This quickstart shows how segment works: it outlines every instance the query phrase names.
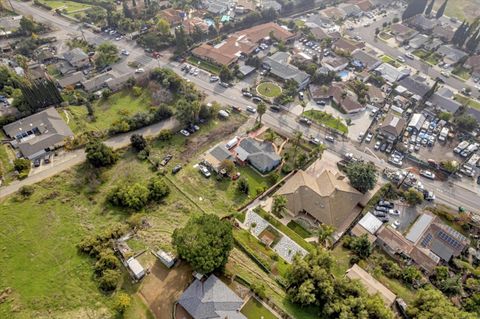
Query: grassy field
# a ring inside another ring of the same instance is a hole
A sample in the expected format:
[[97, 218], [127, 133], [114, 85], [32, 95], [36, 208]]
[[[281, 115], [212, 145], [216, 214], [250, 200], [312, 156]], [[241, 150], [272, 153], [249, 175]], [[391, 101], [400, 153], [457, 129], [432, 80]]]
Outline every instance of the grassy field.
[[380, 59], [382, 62], [390, 64], [395, 67], [399, 67], [400, 65], [400, 63], [398, 62], [393, 58], [387, 55], [382, 55], [380, 58]]
[[287, 224], [287, 228], [288, 227], [294, 231], [303, 238], [307, 238], [312, 236], [312, 233], [307, 230], [302, 226], [296, 222], [292, 220]]
[[[445, 15], [450, 17], [454, 17], [460, 20], [466, 20], [469, 22], [473, 22], [476, 17], [478, 17], [479, 13], [480, 4], [480, 0], [450, 0], [447, 5], [446, 12], [445, 10]], [[437, 1], [434, 6], [434, 10], [437, 10], [441, 5], [444, 1]]]
[[270, 98], [274, 98], [280, 96], [282, 92], [282, 91], [281, 87], [277, 84], [272, 82], [264, 82], [260, 84], [259, 84], [256, 89], [258, 93], [259, 94], [266, 97]]
[[341, 119], [336, 118], [330, 114], [322, 111], [313, 110], [309, 110], [305, 112], [302, 115], [310, 119], [318, 124], [322, 124], [333, 129], [335, 129], [343, 133], [348, 133], [348, 127], [343, 123]]
[[[123, 91], [112, 95], [107, 100], [101, 99], [96, 101], [93, 105], [95, 117], [93, 121], [89, 118], [87, 110], [85, 106], [69, 106], [60, 111], [60, 113], [69, 126], [76, 135], [84, 132], [95, 131], [106, 132], [114, 122], [119, 120], [124, 116], [129, 116], [142, 111], [147, 111], [151, 105], [151, 99], [148, 91], [146, 89], [140, 97], [136, 97], [126, 91]], [[68, 118], [65, 112], [65, 110], [68, 114]]]
[[451, 73], [459, 77], [464, 80], [468, 80], [471, 76], [470, 71], [466, 69], [461, 66], [457, 67], [451, 72]]
[[[7, 184], [10, 182], [13, 177], [12, 175], [14, 170], [13, 163], [14, 158], [15, 160], [15, 155], [13, 149], [9, 146], [5, 144], [0, 144], [0, 170], [3, 178], [3, 182]], [[6, 137], [2, 130], [0, 133], [0, 139], [5, 139]]]
[[83, 11], [88, 9], [92, 7], [91, 5], [81, 3], [72, 1], [66, 1], [46, 0], [39, 0], [41, 4], [45, 4], [49, 6], [54, 10], [58, 9], [63, 10], [65, 9], [68, 15], [70, 15], [76, 12]]
[[218, 75], [220, 72], [220, 67], [219, 67], [216, 65], [203, 60], [197, 58], [193, 56], [191, 56], [187, 58], [187, 62], [197, 67], [207, 71], [213, 74]]
[[254, 298], [250, 298], [250, 299], [244, 306], [241, 310], [240, 312], [245, 315], [248, 319], [279, 319], [274, 315], [257, 300]]
[[460, 94], [456, 94], [454, 97], [454, 99], [463, 105], [480, 110], [480, 102], [474, 99], [472, 99]]

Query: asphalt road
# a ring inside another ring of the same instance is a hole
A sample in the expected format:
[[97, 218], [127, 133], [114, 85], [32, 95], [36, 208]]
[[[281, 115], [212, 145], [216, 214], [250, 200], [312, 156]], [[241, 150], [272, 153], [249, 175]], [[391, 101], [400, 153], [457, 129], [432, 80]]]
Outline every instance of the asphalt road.
[[[224, 105], [234, 105], [244, 108], [253, 103], [243, 97], [240, 90], [242, 83], [230, 88], [224, 88], [216, 83], [210, 83], [208, 74], [201, 72], [197, 77], [183, 74], [178, 67], [178, 63], [159, 60], [153, 60], [143, 68], [148, 69], [159, 66], [172, 68], [176, 72], [195, 84], [199, 89], [205, 92], [209, 101], [216, 101]], [[423, 179], [422, 181], [426, 188], [435, 192], [438, 201], [455, 207], [462, 206], [476, 213], [480, 213], [480, 203], [479, 196], [476, 192], [458, 185]], [[296, 131], [302, 132], [305, 137], [313, 136], [323, 140], [326, 135], [316, 128], [302, 125], [297, 121], [297, 116], [287, 111], [276, 113], [269, 111], [263, 117], [264, 123], [286, 134], [291, 134]], [[29, 3], [14, 1], [16, 9], [23, 14], [34, 16], [37, 20], [49, 23], [60, 32], [79, 34], [78, 25], [69, 22]], [[62, 164], [40, 174], [31, 176], [22, 181], [15, 182], [0, 190], [0, 198], [12, 193], [19, 189], [22, 185], [31, 184], [54, 175], [75, 165], [85, 160], [84, 150], [79, 150], [77, 156], [69, 162]], [[388, 18], [380, 19], [367, 28], [361, 27], [356, 28], [353, 32], [357, 32], [366, 42], [392, 56], [398, 56], [398, 49], [392, 48], [381, 41], [377, 41], [374, 37], [374, 31], [376, 27], [381, 25]], [[387, 167], [396, 169], [387, 163], [356, 148], [352, 143], [338, 141], [328, 147], [339, 154], [352, 153], [357, 157], [373, 162], [381, 169]], [[116, 148], [128, 145], [130, 135], [137, 132], [145, 135], [156, 134], [163, 128], [175, 127], [176, 122], [171, 121], [168, 125], [163, 122], [126, 134], [117, 136], [107, 141], [106, 144]], [[136, 59], [145, 57], [144, 51], [133, 42], [123, 40], [114, 42], [119, 46], [130, 51], [130, 58]], [[88, 41], [96, 43], [111, 40], [107, 35], [94, 33], [88, 30], [84, 30], [84, 35]], [[126, 59], [112, 68], [121, 74], [126, 72], [126, 67], [131, 72]], [[457, 80], [449, 78], [447, 84], [457, 89], [464, 87], [463, 83]], [[407, 63], [413, 67], [421, 70], [421, 62], [408, 60]], [[434, 72], [438, 72], [430, 68]]]

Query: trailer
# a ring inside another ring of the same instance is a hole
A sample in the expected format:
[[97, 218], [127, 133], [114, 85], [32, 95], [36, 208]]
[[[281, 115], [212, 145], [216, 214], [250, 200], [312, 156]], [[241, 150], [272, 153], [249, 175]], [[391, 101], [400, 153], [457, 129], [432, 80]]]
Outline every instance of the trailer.
[[469, 146], [470, 143], [467, 141], [463, 141], [461, 142], [457, 145], [458, 146], [454, 148], [454, 152], [456, 153], [460, 153]]

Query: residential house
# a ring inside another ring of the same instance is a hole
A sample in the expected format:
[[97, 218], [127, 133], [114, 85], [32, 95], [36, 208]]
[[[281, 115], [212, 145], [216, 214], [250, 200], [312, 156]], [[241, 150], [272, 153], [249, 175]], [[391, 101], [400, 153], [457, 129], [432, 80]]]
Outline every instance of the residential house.
[[205, 7], [207, 11], [215, 16], [223, 15], [224, 14], [228, 11], [230, 6], [234, 7], [233, 6], [233, 3], [229, 1], [213, 0], [208, 0], [203, 2]]
[[364, 236], [366, 235], [368, 240], [372, 245], [376, 239], [375, 233], [383, 226], [383, 222], [381, 221], [371, 213], [367, 212], [360, 220], [350, 231], [351, 235], [358, 237]]
[[64, 145], [65, 140], [75, 136], [54, 107], [50, 107], [45, 110], [4, 126], [3, 129], [7, 136], [12, 140], [10, 143], [14, 148], [19, 150], [22, 156], [31, 160], [41, 157], [53, 150]]
[[331, 38], [327, 35], [328, 34], [324, 32], [322, 28], [318, 27], [313, 27], [315, 28], [311, 28], [310, 30], [312, 34], [315, 38], [318, 41], [322, 41], [326, 39]]
[[348, 40], [344, 38], [340, 38], [332, 44], [332, 46], [333, 50], [342, 52], [347, 54], [351, 54], [355, 51], [364, 47], [365, 47], [365, 44], [358, 42], [353, 42]]
[[462, 104], [450, 98], [443, 96], [437, 92], [432, 95], [432, 96], [429, 100], [430, 103], [435, 107], [441, 110], [455, 114], [457, 111], [462, 105]]
[[38, 63], [34, 62], [30, 62], [27, 66], [28, 70], [28, 78], [32, 81], [49, 78], [45, 65]]
[[443, 43], [440, 39], [436, 38], [435, 38], [430, 41], [426, 43], [423, 45], [424, 49], [428, 51], [432, 51], [432, 52], [437, 50]]
[[360, 17], [363, 13], [363, 12], [358, 5], [350, 3], [342, 3], [338, 5], [338, 9], [342, 10], [345, 14], [346, 17]]
[[228, 66], [236, 62], [241, 55], [247, 56], [255, 50], [260, 42], [270, 39], [271, 34], [278, 40], [286, 42], [291, 40], [294, 38], [294, 34], [272, 22], [260, 25], [237, 32], [230, 36], [220, 43], [213, 46], [209, 44], [204, 43], [192, 50], [192, 54], [197, 57], [219, 65], [224, 65]]
[[57, 59], [52, 49], [48, 47], [43, 47], [43, 48], [35, 50], [34, 53], [34, 59], [40, 63], [45, 64], [51, 63], [56, 61]]
[[385, 100], [385, 93], [379, 88], [374, 85], [370, 84], [368, 84], [368, 92], [367, 94], [370, 102], [374, 104], [379, 106], [383, 105], [383, 104]]
[[68, 51], [63, 54], [64, 59], [73, 67], [77, 69], [80, 69], [90, 65], [90, 61], [88, 56], [82, 49], [78, 48], [73, 48], [72, 50]]
[[329, 100], [331, 99], [330, 90], [330, 86], [322, 85], [318, 85], [312, 84], [310, 85], [309, 86], [309, 90], [311, 98], [317, 103], [330, 101]]
[[180, 25], [185, 15], [186, 14], [181, 11], [176, 9], [170, 8], [159, 11], [158, 15], [159, 17], [164, 19], [173, 27]]
[[453, 28], [448, 24], [437, 24], [432, 31], [432, 36], [439, 39], [445, 43], [450, 43], [453, 37], [455, 32]]
[[243, 299], [236, 295], [230, 288], [214, 275], [212, 274], [204, 281], [197, 279], [189, 286], [179, 298], [178, 303], [193, 319], [222, 319], [226, 318], [239, 319], [248, 319], [239, 311], [244, 302]]
[[207, 33], [209, 29], [209, 25], [202, 19], [198, 17], [190, 17], [192, 18], [187, 18], [183, 19], [182, 24], [183, 30], [184, 28], [185, 33], [190, 34], [194, 33], [197, 27], [198, 28], [202, 31], [202, 32]]
[[426, 79], [422, 77], [418, 76], [408, 76], [398, 81], [398, 86], [397, 88], [401, 87], [406, 89], [406, 96], [412, 97], [410, 96], [415, 95], [419, 96], [420, 97], [415, 100], [419, 100], [422, 98], [431, 90], [431, 86], [426, 83]]
[[465, 52], [456, 48], [452, 45], [441, 45], [436, 52], [443, 57], [443, 61], [448, 64], [453, 65], [457, 63], [464, 58], [468, 56]]
[[272, 8], [276, 11], [280, 11], [282, 8], [282, 4], [277, 1], [273, 0], [262, 0], [261, 2], [261, 6], [263, 10]]
[[256, 9], [256, 5], [255, 1], [251, 0], [238, 0], [235, 7], [235, 13], [239, 14], [243, 14], [257, 10]]
[[311, 16], [307, 18], [307, 20], [306, 24], [311, 25], [311, 28], [320, 27], [326, 29], [327, 29], [333, 26], [333, 23], [331, 19], [323, 14], [319, 13]]
[[480, 55], [473, 55], [475, 56], [470, 56], [465, 62], [463, 65], [464, 68], [471, 71], [473, 77], [479, 77], [480, 75]]
[[408, 19], [406, 23], [410, 26], [423, 33], [430, 34], [431, 34], [433, 30], [438, 23], [436, 19], [431, 19], [426, 17], [422, 14], [418, 14], [412, 18]]
[[290, 178], [285, 183], [276, 193], [285, 196], [287, 200], [287, 210], [290, 215], [295, 216], [301, 215], [307, 218], [311, 218], [316, 222], [333, 226], [336, 230], [334, 237], [338, 240], [361, 212], [360, 204], [364, 198], [364, 195], [356, 190], [348, 183], [348, 179], [343, 175], [334, 167], [334, 163], [326, 163], [320, 159], [306, 170], [299, 170]]
[[218, 144], [209, 150], [204, 154], [203, 159], [204, 163], [205, 163], [216, 172], [218, 173], [220, 172], [220, 168], [223, 161], [228, 160], [232, 161], [235, 159], [225, 146], [224, 144]]
[[401, 70], [395, 67], [388, 63], [382, 63], [382, 64], [378, 66], [375, 70], [375, 74], [376, 73], [382, 77], [388, 82], [393, 83], [402, 79], [406, 77], [410, 74], [410, 70], [409, 69], [405, 69]]
[[343, 110], [346, 113], [351, 114], [359, 112], [366, 108], [357, 101], [357, 97], [354, 93], [349, 90], [345, 84], [338, 82], [334, 82], [329, 86], [310, 85], [309, 89], [313, 100], [318, 103], [322, 101], [331, 101], [336, 104], [336, 106]]
[[74, 73], [57, 80], [57, 83], [59, 87], [63, 89], [67, 87], [73, 86], [73, 87], [85, 80], [85, 78], [82, 72], [78, 71]]
[[235, 149], [236, 155], [236, 159], [237, 163], [248, 163], [262, 174], [268, 173], [277, 167], [281, 162], [282, 158], [278, 155], [274, 146], [271, 142], [265, 141], [259, 141], [252, 138], [246, 138], [241, 140], [239, 144]]
[[290, 57], [290, 53], [284, 52], [279, 51], [263, 60], [262, 67], [269, 70], [270, 74], [279, 79], [285, 82], [289, 80], [294, 80], [298, 85], [298, 90], [303, 90], [309, 83], [310, 79], [310, 75], [294, 66], [289, 63]]
[[390, 225], [386, 225], [381, 228], [376, 234], [377, 238], [376, 244], [389, 255], [393, 257], [401, 256], [408, 257], [410, 251], [412, 246], [410, 242], [399, 232], [391, 227]]
[[356, 4], [363, 12], [367, 12], [371, 10], [373, 7], [373, 5], [371, 1], [367, 0], [354, 0], [349, 2]]
[[352, 64], [357, 67], [361, 69], [365, 68], [368, 71], [374, 70], [376, 68], [382, 63], [380, 60], [373, 56], [361, 50], [358, 50], [352, 53]]
[[358, 280], [365, 288], [370, 295], [378, 294], [382, 298], [384, 302], [387, 307], [391, 307], [396, 299], [396, 295], [367, 272], [357, 264], [354, 264], [351, 268], [346, 271], [346, 277], [352, 280]]
[[337, 7], [329, 7], [319, 11], [319, 13], [323, 15], [329, 19], [334, 20], [342, 20], [346, 18], [347, 16], [347, 14], [342, 10]]
[[399, 43], [403, 43], [410, 40], [411, 39], [418, 34], [419, 34], [419, 32], [401, 23], [395, 23], [397, 24], [393, 24], [390, 26], [391, 34], [395, 36], [395, 38]]
[[418, 49], [422, 48], [429, 40], [429, 37], [423, 34], [418, 34], [418, 35], [411, 39], [409, 42], [410, 47], [414, 49]]
[[134, 74], [135, 73], [131, 72], [130, 73], [126, 73], [114, 78], [110, 78], [105, 81], [106, 86], [113, 92], [115, 92], [123, 88], [127, 83], [130, 79], [134, 79]]
[[381, 124], [377, 129], [378, 133], [384, 137], [390, 142], [396, 142], [398, 138], [402, 136], [402, 133], [406, 125], [405, 119], [396, 115], [391, 112], [389, 112]]
[[115, 78], [112, 74], [108, 73], [104, 73], [96, 76], [87, 80], [82, 81], [81, 83], [83, 87], [86, 92], [92, 93], [106, 87], [107, 86], [106, 81]]
[[336, 57], [331, 57], [323, 58], [322, 61], [322, 65], [329, 69], [330, 70], [336, 72], [340, 71], [344, 69], [348, 66], [349, 62], [350, 61], [346, 58], [341, 56], [334, 56]]

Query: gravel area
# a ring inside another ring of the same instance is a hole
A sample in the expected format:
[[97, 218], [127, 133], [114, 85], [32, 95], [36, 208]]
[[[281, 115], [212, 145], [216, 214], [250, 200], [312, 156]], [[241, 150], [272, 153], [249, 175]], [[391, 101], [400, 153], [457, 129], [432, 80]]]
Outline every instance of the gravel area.
[[[250, 231], [254, 236], [258, 237], [261, 233], [264, 230], [271, 224], [254, 212], [249, 210], [246, 214], [244, 225], [245, 228], [250, 230]], [[250, 226], [255, 223], [256, 224], [255, 228], [254, 228]]]

